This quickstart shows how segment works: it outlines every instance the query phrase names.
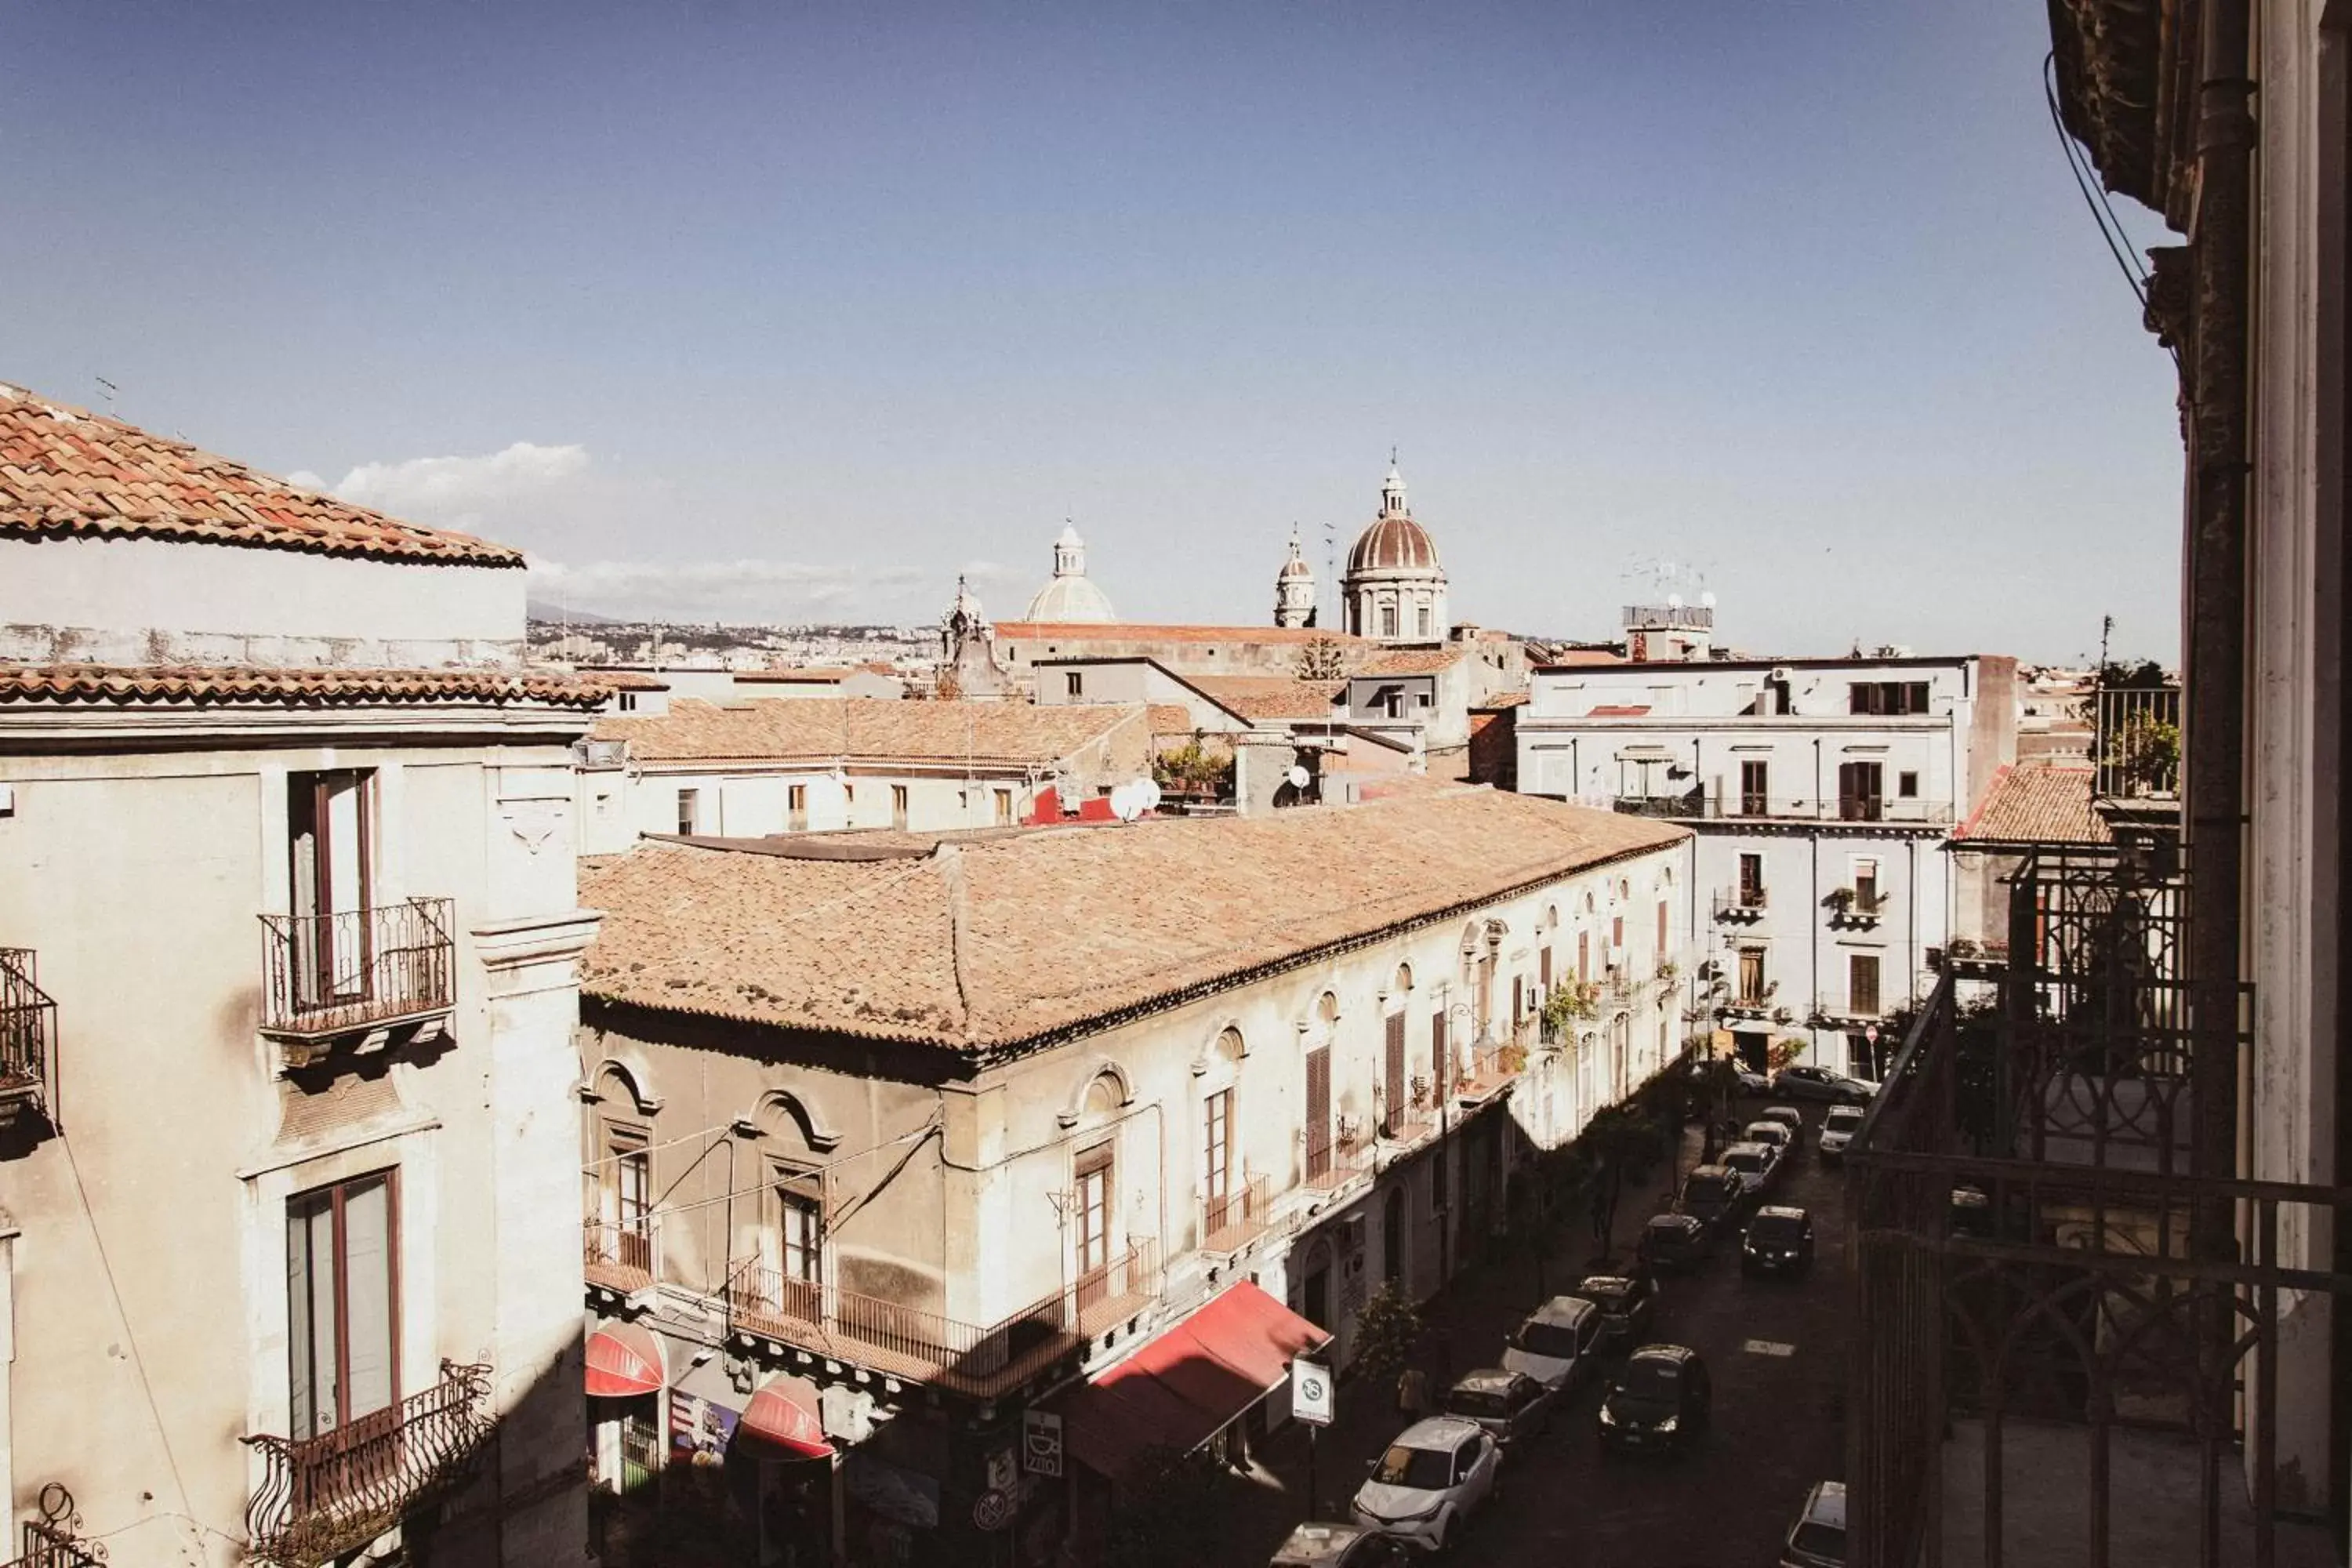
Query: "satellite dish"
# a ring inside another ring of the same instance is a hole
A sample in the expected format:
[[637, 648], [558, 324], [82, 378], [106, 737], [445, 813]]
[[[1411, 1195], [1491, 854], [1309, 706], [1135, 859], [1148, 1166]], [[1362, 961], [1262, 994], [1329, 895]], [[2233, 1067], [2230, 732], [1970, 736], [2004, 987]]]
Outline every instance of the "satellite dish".
[[1134, 782], [1113, 787], [1109, 798], [1113, 814], [1120, 822], [1132, 822], [1141, 816], [1145, 808], [1140, 793]]
[[1286, 775], [1287, 781], [1294, 789], [1305, 789], [1312, 777], [1303, 766], [1295, 764], [1289, 768]]
[[1700, 595], [1700, 603], [1702, 606], [1711, 609], [1717, 606], [1717, 597], [1712, 591], [1706, 591]]
[[1148, 776], [1141, 776], [1135, 781], [1134, 785], [1145, 812], [1155, 810], [1161, 802], [1163, 793], [1156, 781]]
[[1677, 609], [1683, 607], [1683, 597], [1678, 592], [1668, 595], [1667, 602], [1669, 608]]

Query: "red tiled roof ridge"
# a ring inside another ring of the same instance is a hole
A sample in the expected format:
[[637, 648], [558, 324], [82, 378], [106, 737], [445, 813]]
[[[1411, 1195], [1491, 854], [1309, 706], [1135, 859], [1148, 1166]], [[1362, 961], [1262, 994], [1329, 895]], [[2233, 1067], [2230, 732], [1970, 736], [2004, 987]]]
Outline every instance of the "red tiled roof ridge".
[[466, 534], [407, 522], [312, 491], [196, 447], [0, 382], [0, 536], [151, 538], [421, 563], [520, 568], [523, 552]]
[[52, 665], [0, 665], [0, 705], [36, 703], [73, 704], [319, 707], [372, 703], [506, 702], [530, 701], [585, 710], [602, 705], [612, 689], [593, 680], [542, 670], [375, 668], [217, 666]]
[[2090, 765], [2060, 760], [2033, 760], [1997, 766], [1983, 794], [1952, 836], [1956, 842], [1991, 843], [2109, 844], [2113, 834], [2092, 801], [2096, 772]]

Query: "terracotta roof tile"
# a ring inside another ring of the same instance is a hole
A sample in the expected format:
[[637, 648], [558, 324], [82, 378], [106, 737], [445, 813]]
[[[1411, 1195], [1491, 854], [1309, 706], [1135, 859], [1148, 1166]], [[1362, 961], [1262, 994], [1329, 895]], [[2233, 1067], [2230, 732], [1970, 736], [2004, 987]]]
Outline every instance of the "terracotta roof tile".
[[1248, 720], [1327, 719], [1331, 716], [1334, 701], [1344, 690], [1344, 680], [1309, 680], [1284, 676], [1209, 676], [1186, 674], [1181, 679], [1215, 702]]
[[1433, 674], [1452, 668], [1466, 656], [1468, 649], [1458, 645], [1433, 648], [1395, 648], [1373, 658], [1354, 672], [1361, 676]]
[[194, 447], [0, 383], [0, 535], [151, 537], [369, 557], [520, 568], [522, 552], [467, 535], [401, 521], [285, 482]]
[[1954, 834], [1955, 840], [1991, 844], [2106, 845], [2113, 841], [2108, 825], [2093, 806], [2094, 771], [2090, 768], [2037, 764], [2014, 764], [2000, 768], [1974, 811]]
[[1136, 724], [1139, 756], [1149, 737], [1141, 705], [1036, 706], [1022, 702], [904, 700], [847, 698], [767, 698], [718, 705], [693, 699], [674, 701], [666, 714], [606, 717], [593, 732], [597, 740], [625, 740], [635, 760], [666, 762], [811, 758], [919, 762], [977, 760], [1045, 765], [1065, 759], [1126, 723]]
[[1482, 701], [1472, 705], [1472, 711], [1493, 711], [1524, 705], [1529, 700], [1530, 693], [1526, 690], [1516, 690], [1492, 694]]
[[487, 669], [372, 669], [299, 668], [54, 665], [50, 666], [0, 666], [0, 705], [39, 703], [73, 704], [308, 707], [390, 703], [537, 704], [582, 709], [597, 707], [609, 697], [611, 689], [596, 679], [553, 673]]
[[656, 840], [581, 875], [582, 901], [606, 912], [600, 937], [583, 961], [583, 990], [592, 997], [658, 1009], [977, 1050], [1028, 1041], [1201, 986], [1229, 982], [1363, 935], [1454, 913], [1579, 869], [1679, 842], [1687, 828], [1483, 788], [1458, 788], [1357, 806], [1300, 809], [1252, 817], [1156, 819], [1097, 829], [1049, 828], [938, 846], [928, 854], [866, 861], [798, 858], [782, 841], [744, 841], [735, 848]]

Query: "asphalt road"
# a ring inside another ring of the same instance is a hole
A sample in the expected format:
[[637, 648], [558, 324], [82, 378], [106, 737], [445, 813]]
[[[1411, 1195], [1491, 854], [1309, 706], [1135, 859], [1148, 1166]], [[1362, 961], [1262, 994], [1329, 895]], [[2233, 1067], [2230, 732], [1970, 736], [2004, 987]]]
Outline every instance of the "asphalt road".
[[[1769, 1201], [1804, 1205], [1814, 1216], [1817, 1252], [1813, 1268], [1804, 1280], [1741, 1278], [1735, 1245], [1721, 1247], [1703, 1270], [1666, 1279], [1651, 1339], [1690, 1345], [1706, 1361], [1715, 1386], [1712, 1431], [1691, 1451], [1679, 1457], [1604, 1458], [1593, 1432], [1598, 1390], [1584, 1389], [1542, 1437], [1512, 1460], [1502, 1498], [1466, 1532], [1454, 1555], [1465, 1563], [1588, 1565], [1596, 1568], [1717, 1568], [1775, 1563], [1781, 1540], [1812, 1483], [1843, 1475], [1843, 1406], [1846, 1338], [1842, 1171], [1820, 1165], [1809, 1131], [1807, 1151], [1784, 1176]], [[1818, 1110], [1807, 1107], [1809, 1129], [1818, 1130]]]

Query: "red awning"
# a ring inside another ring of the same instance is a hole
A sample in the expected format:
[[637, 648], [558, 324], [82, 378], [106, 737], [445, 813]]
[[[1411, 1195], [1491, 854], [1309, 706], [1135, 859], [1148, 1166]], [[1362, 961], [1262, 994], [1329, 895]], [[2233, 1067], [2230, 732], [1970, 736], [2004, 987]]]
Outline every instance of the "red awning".
[[605, 1321], [590, 1335], [586, 1346], [585, 1391], [592, 1396], [625, 1397], [659, 1392], [665, 1384], [665, 1357], [658, 1337], [641, 1324]]
[[826, 1458], [835, 1451], [823, 1431], [816, 1389], [804, 1379], [780, 1375], [772, 1379], [753, 1394], [737, 1425], [738, 1436], [748, 1436], [800, 1458]]
[[1114, 1479], [1121, 1479], [1148, 1447], [1162, 1446], [1190, 1452], [1235, 1419], [1283, 1382], [1293, 1357], [1328, 1345], [1332, 1336], [1294, 1313], [1253, 1283], [1235, 1284], [1060, 1403], [1066, 1423], [1067, 1451], [1090, 1468]]

